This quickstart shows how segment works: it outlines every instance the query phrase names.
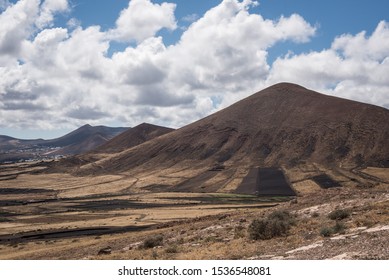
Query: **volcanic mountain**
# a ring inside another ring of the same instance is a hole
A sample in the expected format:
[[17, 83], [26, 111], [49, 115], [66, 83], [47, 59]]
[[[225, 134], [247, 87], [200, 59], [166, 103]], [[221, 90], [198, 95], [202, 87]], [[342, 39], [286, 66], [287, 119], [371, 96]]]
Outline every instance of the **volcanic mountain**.
[[102, 126], [92, 126], [87, 124], [59, 138], [54, 139], [50, 140], [46, 140], [45, 143], [47, 145], [64, 147], [65, 146], [74, 145], [72, 144], [80, 143], [86, 140], [91, 137], [98, 135], [105, 139], [110, 139], [128, 129], [124, 127], [115, 127], [117, 128]]
[[0, 162], [5, 161], [17, 161], [21, 159], [40, 159], [48, 156], [61, 155], [71, 155], [83, 153], [103, 144], [114, 137], [127, 129], [122, 127], [115, 128], [103, 126], [92, 126], [87, 124], [59, 138], [48, 140], [39, 139], [29, 140], [18, 139], [6, 136], [0, 136]]
[[280, 83], [265, 89], [234, 104], [214, 114], [175, 131], [103, 159], [94, 164], [83, 167], [83, 174], [99, 172], [117, 172], [130, 170], [134, 168], [161, 169], [176, 165], [203, 166], [227, 165], [232, 166], [267, 166], [294, 165], [306, 162], [314, 162], [326, 165], [358, 167], [363, 165], [378, 166], [389, 166], [389, 110], [376, 106], [325, 95], [294, 84]]
[[155, 125], [146, 123], [143, 123], [135, 127], [129, 129], [110, 140], [102, 145], [91, 151], [91, 153], [117, 153], [133, 147], [155, 138], [164, 134], [165, 134], [175, 130], [170, 128]]
[[51, 140], [46, 140], [43, 144], [47, 146], [64, 147], [55, 152], [57, 154], [63, 154], [67, 155], [80, 154], [91, 150], [105, 143], [116, 136], [128, 129], [129, 128], [119, 127], [115, 128], [111, 127], [101, 126], [92, 126], [87, 124], [59, 138]]

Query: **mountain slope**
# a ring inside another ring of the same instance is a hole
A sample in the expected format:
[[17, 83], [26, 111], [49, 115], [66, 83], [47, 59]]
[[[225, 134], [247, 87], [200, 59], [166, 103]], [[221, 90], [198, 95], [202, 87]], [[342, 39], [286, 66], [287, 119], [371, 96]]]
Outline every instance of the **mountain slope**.
[[135, 127], [129, 129], [115, 137], [110, 140], [91, 152], [92, 153], [116, 153], [138, 145], [157, 137], [175, 130], [173, 129], [164, 127], [150, 124], [146, 123], [143, 123]]
[[128, 128], [119, 127], [115, 128], [103, 126], [92, 126], [87, 124], [59, 138], [54, 139], [45, 141], [45, 145], [49, 146], [60, 147], [64, 147], [53, 153], [55, 154], [64, 154], [69, 155], [80, 154], [94, 149], [108, 141], [124, 131], [128, 129]]
[[92, 126], [87, 124], [59, 138], [54, 139], [45, 141], [44, 144], [47, 145], [63, 147], [76, 144], [76, 143], [80, 143], [90, 137], [94, 135], [100, 135], [105, 138], [110, 139], [114, 137], [127, 129], [121, 127], [115, 128], [103, 126]]
[[111, 135], [110, 137], [108, 137], [99, 133], [95, 133], [90, 135], [86, 135], [78, 141], [68, 145], [63, 148], [56, 150], [52, 153], [48, 153], [50, 154], [65, 155], [72, 155], [81, 154], [87, 152], [96, 148], [102, 145], [111, 139]]
[[32, 159], [36, 160], [57, 155], [71, 155], [83, 153], [95, 148], [101, 145], [127, 129], [128, 128], [114, 128], [102, 126], [95, 126], [85, 125], [61, 137], [49, 140], [38, 139], [34, 140], [28, 140], [18, 139], [6, 136], [0, 136], [0, 162], [24, 160]]
[[1, 153], [6, 152], [11, 149], [24, 148], [29, 147], [35, 145], [37, 145], [43, 141], [42, 139], [37, 139], [27, 140], [15, 138], [4, 135], [0, 135], [0, 151]]
[[99, 170], [92, 165], [83, 167], [83, 172], [111, 172], [124, 171], [146, 164], [148, 168], [160, 168], [186, 162], [190, 165], [210, 166], [221, 163], [237, 166], [275, 166], [283, 164], [292, 165], [303, 162], [315, 162], [328, 165], [358, 166], [362, 165], [387, 166], [389, 162], [389, 110], [375, 106], [321, 94], [294, 84], [282, 83], [265, 89], [199, 121], [123, 152], [113, 157], [106, 158], [98, 162]]

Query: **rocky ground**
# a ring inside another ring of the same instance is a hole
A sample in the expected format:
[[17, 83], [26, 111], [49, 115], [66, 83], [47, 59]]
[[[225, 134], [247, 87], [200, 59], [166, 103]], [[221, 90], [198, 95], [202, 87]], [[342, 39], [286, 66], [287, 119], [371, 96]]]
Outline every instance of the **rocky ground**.
[[[130, 238], [125, 243], [123, 238], [111, 243], [105, 243], [107, 251], [89, 255], [84, 258], [113, 259], [371, 259], [376, 260], [389, 259], [389, 196], [387, 185], [382, 185], [367, 189], [347, 188], [339, 188], [323, 190], [319, 193], [300, 196], [296, 199], [267, 210], [246, 210], [224, 215], [209, 216], [180, 223], [167, 225], [162, 229], [151, 231], [135, 238]], [[295, 222], [286, 235], [265, 240], [252, 240], [248, 232], [251, 222], [255, 219], [265, 217], [275, 211], [288, 211], [293, 217]], [[333, 221], [328, 215], [336, 210], [346, 211], [349, 216]], [[329, 229], [330, 233], [326, 233], [325, 229]], [[147, 242], [152, 243], [146, 246]]]

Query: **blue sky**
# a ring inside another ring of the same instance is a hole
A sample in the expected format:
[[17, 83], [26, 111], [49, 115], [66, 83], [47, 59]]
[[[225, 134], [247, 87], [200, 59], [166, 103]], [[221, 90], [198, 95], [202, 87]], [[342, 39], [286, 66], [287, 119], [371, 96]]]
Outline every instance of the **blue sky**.
[[86, 0], [26, 0], [14, 1], [0, 0], [0, 124], [0, 133], [21, 138], [51, 138], [59, 136], [86, 123], [116, 126], [135, 126], [143, 121], [177, 128], [212, 113], [272, 84], [282, 81], [293, 82], [324, 93], [389, 108], [389, 21], [388, 16], [389, 2], [382, 0], [363, 1], [251, 0], [200, 1], [182, 0], [171, 1], [133, 0], [98, 1]]
[[[312, 24], [318, 26], [318, 31], [315, 37], [311, 42], [301, 45], [279, 44], [282, 45], [273, 49], [271, 54], [275, 58], [291, 49], [297, 52], [313, 50], [319, 50], [330, 47], [333, 40], [336, 36], [347, 33], [355, 34], [365, 30], [369, 33], [374, 31], [379, 21], [388, 19], [389, 2], [385, 0], [365, 1], [367, 0], [344, 1], [334, 0], [322, 1], [316, 0], [312, 1], [306, 0], [262, 0], [257, 7], [252, 7], [251, 12], [261, 14], [264, 18], [273, 19], [277, 19], [282, 15], [289, 16], [294, 13], [300, 14], [303, 18]], [[72, 0], [73, 10], [71, 16], [80, 19], [83, 26], [98, 25], [105, 29], [109, 29], [113, 26], [118, 15], [128, 4], [128, 0], [103, 1], [85, 0]], [[188, 25], [184, 18], [193, 15], [202, 16], [206, 11], [219, 4], [221, 0], [194, 1], [196, 0], [177, 0], [175, 1], [169, 1], [177, 4], [175, 12], [178, 22], [183, 25]], [[170, 44], [174, 44], [180, 37], [182, 30], [178, 29], [172, 32], [160, 31], [164, 36], [165, 43]], [[152, 2], [157, 3], [162, 3], [167, 1], [160, 0]], [[67, 22], [61, 21], [57, 22], [63, 25]]]
[[[316, 0], [312, 1], [306, 0], [262, 0], [257, 7], [252, 7], [251, 12], [261, 14], [264, 18], [273, 19], [278, 19], [281, 15], [288, 16], [294, 13], [301, 15], [306, 20], [312, 24], [318, 26], [318, 29], [314, 39], [308, 43], [300, 45], [296, 44], [281, 43], [274, 47], [270, 51], [271, 57], [271, 61], [281, 55], [285, 54], [291, 49], [295, 52], [302, 52], [312, 50], [319, 50], [330, 47], [333, 40], [336, 36], [347, 33], [355, 34], [364, 30], [371, 34], [374, 31], [379, 21], [388, 19], [389, 2], [385, 0], [365, 1], [367, 0], [344, 1], [334, 0], [322, 1]], [[128, 4], [128, 0], [103, 1], [85, 0], [72, 0], [73, 9], [72, 13], [58, 19], [58, 24], [65, 26], [70, 15], [80, 20], [83, 26], [99, 25], [104, 29], [112, 28], [120, 11], [124, 9]], [[220, 0], [194, 1], [196, 0], [178, 0], [169, 2], [177, 3], [175, 14], [179, 24], [187, 25], [186, 17], [193, 15], [201, 16], [207, 11], [221, 2]], [[163, 30], [159, 33], [163, 35], [165, 44], [174, 44], [180, 37], [183, 30], [177, 29], [169, 32]], [[162, 3], [167, 1], [162, 0], [152, 1], [155, 3]], [[118, 44], [117, 50], [126, 46], [122, 44]]]

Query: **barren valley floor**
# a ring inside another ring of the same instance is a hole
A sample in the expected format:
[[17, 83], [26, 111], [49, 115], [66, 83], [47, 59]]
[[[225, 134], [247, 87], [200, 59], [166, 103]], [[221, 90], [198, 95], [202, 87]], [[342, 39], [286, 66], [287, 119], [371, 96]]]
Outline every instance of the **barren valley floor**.
[[[237, 259], [319, 259], [334, 258], [357, 259], [389, 259], [388, 243], [389, 217], [389, 169], [371, 168], [360, 170], [330, 169], [314, 164], [282, 169], [298, 197], [279, 195], [258, 196], [247, 194], [240, 194], [235, 191], [249, 171], [231, 167], [217, 171], [195, 170], [173, 167], [168, 170], [82, 177], [68, 174], [50, 174], [38, 173], [44, 168], [33, 164], [1, 165], [0, 174], [0, 259]], [[287, 235], [266, 240], [251, 240], [248, 230], [253, 219], [263, 218], [277, 210], [289, 211], [296, 221]], [[328, 218], [329, 213], [341, 209], [351, 214], [342, 221], [342, 230], [323, 237], [323, 229], [330, 229], [341, 223]]]

